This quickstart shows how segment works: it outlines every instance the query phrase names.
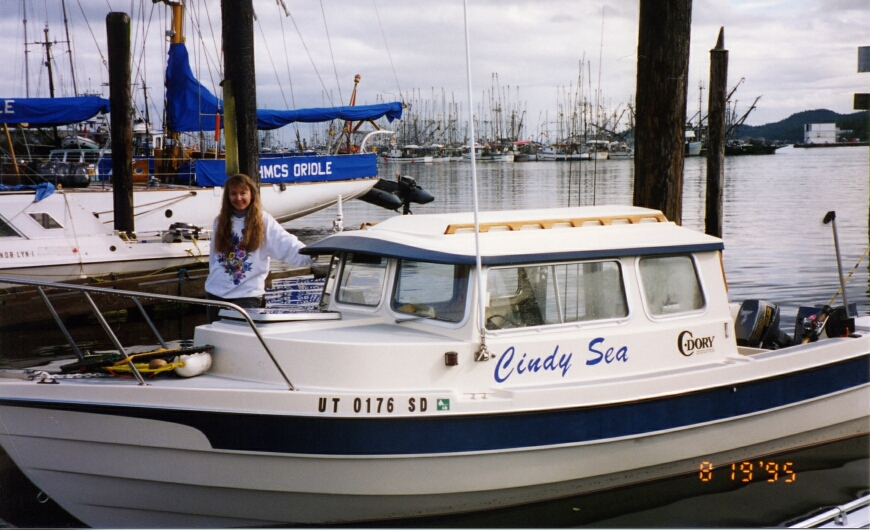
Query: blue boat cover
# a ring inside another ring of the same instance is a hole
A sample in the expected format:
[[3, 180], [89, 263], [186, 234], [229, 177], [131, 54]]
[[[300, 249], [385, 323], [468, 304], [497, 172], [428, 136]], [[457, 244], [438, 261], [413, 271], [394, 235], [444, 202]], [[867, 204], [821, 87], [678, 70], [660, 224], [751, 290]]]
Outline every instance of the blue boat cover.
[[[334, 181], [373, 177], [377, 177], [377, 154], [363, 154], [328, 156], [297, 156], [281, 158], [261, 158], [259, 162], [260, 179], [263, 185], [289, 183]], [[205, 187], [223, 185], [227, 177], [225, 160], [201, 160], [195, 161], [195, 172], [197, 185]]]
[[0, 98], [0, 123], [15, 124], [26, 123], [30, 126], [57, 126], [84, 121], [92, 118], [99, 113], [110, 113], [110, 107], [109, 100], [96, 96], [82, 96], [78, 97], [48, 98]]
[[[178, 132], [214, 131], [216, 114], [223, 114], [223, 102], [202, 85], [195, 77], [189, 65], [189, 55], [183, 42], [170, 45], [166, 79], [167, 92], [166, 96], [168, 120], [167, 129]], [[402, 114], [402, 105], [399, 101], [384, 104], [289, 110], [257, 110], [259, 130], [270, 130], [279, 128], [294, 122], [315, 123], [339, 119], [356, 121], [386, 117], [391, 122], [395, 119], [400, 119]]]
[[22, 184], [11, 186], [0, 184], [0, 191], [12, 191], [31, 190], [35, 190], [35, 198], [34, 202], [38, 202], [44, 199], [54, 193], [56, 189], [54, 185], [48, 182], [44, 182], [36, 185], [26, 185]]

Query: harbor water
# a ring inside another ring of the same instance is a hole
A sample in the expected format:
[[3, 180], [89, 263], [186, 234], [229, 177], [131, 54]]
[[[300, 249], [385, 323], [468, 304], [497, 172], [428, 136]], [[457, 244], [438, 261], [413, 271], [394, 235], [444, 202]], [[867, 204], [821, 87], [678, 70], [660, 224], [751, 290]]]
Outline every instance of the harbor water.
[[[844, 276], [854, 269], [846, 288], [847, 299], [863, 314], [870, 312], [870, 267], [864, 253], [870, 242], [870, 158], [866, 147], [804, 149], [784, 147], [774, 155], [726, 158], [724, 204], [724, 265], [731, 300], [758, 298], [780, 305], [783, 331], [792, 334], [798, 307], [830, 304], [840, 284], [832, 225], [822, 223], [826, 213], [834, 210]], [[825, 508], [851, 501], [870, 490], [870, 440], [865, 436], [773, 456], [735, 468], [715, 461], [691, 475], [677, 476], [609, 491], [490, 512], [397, 522], [391, 526], [466, 527], [656, 527], [695, 526], [742, 527], [786, 525]], [[632, 203], [634, 168], [632, 160], [570, 162], [477, 163], [480, 210], [496, 210]], [[425, 164], [379, 162], [382, 179], [408, 175], [437, 199], [428, 205], [411, 205], [414, 214], [468, 211], [472, 209], [471, 163], [455, 161]], [[0, 518], [22, 527], [80, 526], [49, 500], [43, 503], [37, 488], [22, 486], [20, 471], [0, 468]], [[0, 331], [0, 366], [26, 358], [48, 358], [71, 355], [62, 335], [47, 326]], [[704, 231], [706, 159], [694, 157], [685, 160], [682, 225]], [[336, 207], [284, 225], [307, 243], [331, 234]], [[343, 224], [348, 230], [397, 215], [358, 200], [343, 205]], [[167, 312], [158, 324], [165, 336], [192, 335], [192, 327], [204, 321], [204, 316]], [[73, 323], [76, 339], [109, 348], [94, 321]], [[151, 341], [150, 331], [144, 323], [125, 322], [123, 342]]]

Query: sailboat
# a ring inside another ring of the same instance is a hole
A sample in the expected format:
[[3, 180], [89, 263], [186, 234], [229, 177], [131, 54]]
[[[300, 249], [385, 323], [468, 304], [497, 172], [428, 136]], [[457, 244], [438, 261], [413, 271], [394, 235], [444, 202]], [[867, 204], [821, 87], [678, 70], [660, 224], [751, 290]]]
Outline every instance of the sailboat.
[[[224, 159], [195, 160], [191, 170], [197, 185], [180, 186], [165, 184], [147, 176], [155, 160], [170, 156], [170, 148], [179, 147], [178, 133], [213, 128], [216, 115], [222, 120], [223, 102], [201, 85], [192, 72], [181, 29], [182, 4], [166, 2], [172, 7], [174, 29], [166, 71], [168, 128], [172, 130], [163, 135], [161, 149], [155, 149], [151, 160], [143, 159], [134, 163], [134, 178], [138, 168], [148, 185], [133, 189], [134, 218], [138, 241], [151, 241], [156, 245], [130, 245], [133, 254], [148, 250], [159, 253], [159, 259], [127, 259], [123, 265], [112, 259], [123, 246], [114, 230], [114, 210], [112, 190], [107, 186], [110, 151], [82, 148], [59, 150], [53, 156], [64, 174], [43, 175], [43, 179], [62, 189], [17, 189], [0, 192], [0, 235], [16, 260], [0, 262], [0, 271], [41, 278], [40, 267], [53, 266], [39, 249], [29, 247], [35, 238], [44, 241], [57, 239], [58, 255], [72, 268], [53, 271], [50, 279], [59, 281], [96, 273], [131, 272], [191, 262], [192, 256], [208, 255], [208, 243], [185, 249], [180, 245], [170, 245], [171, 252], [158, 251], [160, 240], [176, 241], [178, 227], [195, 231], [198, 239], [209, 238], [209, 229], [220, 208], [223, 182], [226, 178]], [[325, 156], [309, 154], [278, 158], [262, 158], [260, 162], [261, 200], [265, 209], [282, 223], [331, 207], [337, 203], [366, 195], [378, 181], [377, 154], [361, 153]], [[109, 111], [109, 100], [95, 96], [64, 98], [0, 98], [0, 125], [55, 126], [85, 121]], [[402, 116], [401, 102], [373, 105], [287, 110], [258, 110], [258, 129], [271, 130], [295, 122], [315, 123], [339, 119], [357, 121], [387, 118], [390, 122]], [[32, 235], [30, 223], [50, 211], [53, 221], [37, 235]], [[69, 245], [71, 232], [80, 242], [92, 237], [100, 251], [84, 253], [78, 243]], [[98, 159], [72, 163], [65, 162], [71, 151], [86, 151]], [[84, 267], [84, 256], [91, 256], [92, 266]], [[185, 160], [183, 154], [172, 161], [178, 166]], [[189, 246], [189, 238], [181, 238]]]

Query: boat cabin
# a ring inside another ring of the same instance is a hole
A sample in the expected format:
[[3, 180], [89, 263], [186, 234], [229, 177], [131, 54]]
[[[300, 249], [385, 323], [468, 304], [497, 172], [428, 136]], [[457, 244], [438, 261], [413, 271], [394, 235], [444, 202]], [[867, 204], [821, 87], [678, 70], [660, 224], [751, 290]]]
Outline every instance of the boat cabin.
[[[349, 349], [367, 357], [408, 348], [408, 356], [393, 361], [410, 363], [405, 376], [428, 379], [429, 373], [413, 368], [414, 359], [441, 358], [448, 352], [458, 365], [483, 358], [498, 358], [499, 367], [489, 376], [462, 371], [469, 378], [494, 377], [496, 385], [518, 381], [549, 383], [607, 376], [620, 376], [697, 365], [739, 355], [734, 337], [734, 316], [728, 302], [719, 252], [722, 248], [721, 240], [669, 223], [659, 211], [623, 206], [605, 206], [522, 211], [482, 212], [479, 221], [484, 304], [478, 303], [474, 227], [472, 214], [444, 214], [395, 217], [364, 230], [335, 234], [303, 249], [306, 254], [334, 255], [320, 308], [339, 320], [312, 324], [310, 320], [266, 327], [271, 338], [287, 342], [276, 350], [318, 356], [326, 365], [338, 360], [329, 354]], [[198, 330], [198, 341], [219, 344], [220, 323]], [[350, 385], [366, 384], [360, 379]]]

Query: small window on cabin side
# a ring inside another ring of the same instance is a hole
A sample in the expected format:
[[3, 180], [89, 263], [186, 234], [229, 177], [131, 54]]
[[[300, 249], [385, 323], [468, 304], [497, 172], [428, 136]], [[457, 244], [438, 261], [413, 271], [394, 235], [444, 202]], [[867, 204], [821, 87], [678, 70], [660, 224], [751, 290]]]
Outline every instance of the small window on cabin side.
[[639, 268], [645, 302], [648, 312], [653, 316], [665, 316], [696, 311], [702, 309], [705, 304], [703, 295], [693, 259], [687, 255], [675, 256], [647, 257], [639, 259]]
[[375, 307], [380, 303], [388, 259], [384, 257], [357, 253], [348, 253], [345, 258], [337, 295], [337, 301], [343, 303]]
[[22, 237], [12, 226], [7, 223], [4, 219], [0, 218], [0, 238], [5, 237]]
[[596, 261], [492, 269], [488, 271], [487, 288], [490, 300], [485, 312], [487, 329], [499, 329], [613, 319], [627, 316], [627, 307], [620, 266], [617, 261]]
[[400, 260], [398, 264], [395, 285], [391, 302], [392, 309], [398, 312], [450, 322], [460, 322], [464, 318], [468, 289], [469, 267], [464, 265], [440, 264], [406, 260]]
[[63, 228], [50, 214], [41, 212], [39, 213], [29, 213], [30, 217], [34, 219], [38, 223], [45, 229], [58, 229]]

